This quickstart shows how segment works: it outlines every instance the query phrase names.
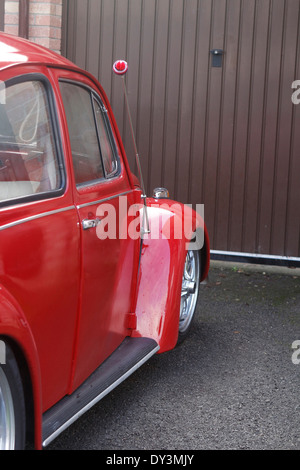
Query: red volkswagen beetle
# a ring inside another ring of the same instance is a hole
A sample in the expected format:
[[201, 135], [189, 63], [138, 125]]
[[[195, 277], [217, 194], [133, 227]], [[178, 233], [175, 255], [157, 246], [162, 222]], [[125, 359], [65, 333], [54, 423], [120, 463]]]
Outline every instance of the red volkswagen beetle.
[[[53, 52], [21, 39], [1, 34], [0, 39], [0, 449], [22, 449], [31, 436], [35, 448], [42, 449], [93, 405], [156, 353], [168, 351], [186, 336], [194, 314], [200, 281], [206, 277], [209, 264], [209, 241], [203, 219], [196, 210], [170, 200], [166, 190], [160, 188], [154, 191], [153, 197], [146, 197], [142, 185], [130, 171], [122, 143], [110, 105], [101, 86], [94, 77]], [[115, 69], [122, 72], [120, 64]]]

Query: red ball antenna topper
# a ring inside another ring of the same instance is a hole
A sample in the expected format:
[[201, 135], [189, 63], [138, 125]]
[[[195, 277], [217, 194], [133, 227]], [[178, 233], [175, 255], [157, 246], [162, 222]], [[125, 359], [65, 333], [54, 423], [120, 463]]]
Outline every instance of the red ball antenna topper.
[[128, 70], [128, 65], [126, 61], [122, 60], [117, 60], [113, 65], [113, 71], [118, 75], [125, 75]]

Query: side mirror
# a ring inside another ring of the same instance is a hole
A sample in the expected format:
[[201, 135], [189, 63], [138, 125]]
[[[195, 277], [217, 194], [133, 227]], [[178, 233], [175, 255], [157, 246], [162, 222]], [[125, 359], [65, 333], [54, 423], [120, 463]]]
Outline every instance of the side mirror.
[[165, 188], [155, 188], [153, 191], [153, 197], [156, 199], [169, 199], [169, 191]]

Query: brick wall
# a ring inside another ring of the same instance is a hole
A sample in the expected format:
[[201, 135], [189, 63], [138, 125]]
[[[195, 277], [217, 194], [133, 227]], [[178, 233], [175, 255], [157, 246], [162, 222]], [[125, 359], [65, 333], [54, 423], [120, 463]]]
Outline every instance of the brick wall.
[[62, 0], [30, 0], [29, 13], [29, 39], [35, 42], [45, 46], [60, 53], [61, 47], [61, 34], [62, 4]]
[[[62, 0], [29, 0], [29, 29], [28, 38], [32, 41], [47, 47], [59, 53], [61, 52], [61, 38], [62, 16]], [[5, 4], [4, 31], [17, 36], [19, 32], [19, 0], [6, 0]]]
[[4, 31], [10, 34], [17, 35], [18, 35], [19, 13], [19, 1], [17, 0], [9, 0], [11, 1], [6, 0], [5, 3], [4, 29]]

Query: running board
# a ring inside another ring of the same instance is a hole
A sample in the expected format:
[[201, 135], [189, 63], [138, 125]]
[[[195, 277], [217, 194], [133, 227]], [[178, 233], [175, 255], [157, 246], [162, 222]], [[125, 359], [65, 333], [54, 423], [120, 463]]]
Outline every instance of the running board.
[[43, 414], [43, 426], [42, 430], [43, 446], [44, 448], [57, 437], [62, 432], [99, 401], [134, 372], [159, 350], [159, 346], [154, 340], [147, 338], [135, 338], [127, 337], [110, 357], [72, 394], [64, 398]]

